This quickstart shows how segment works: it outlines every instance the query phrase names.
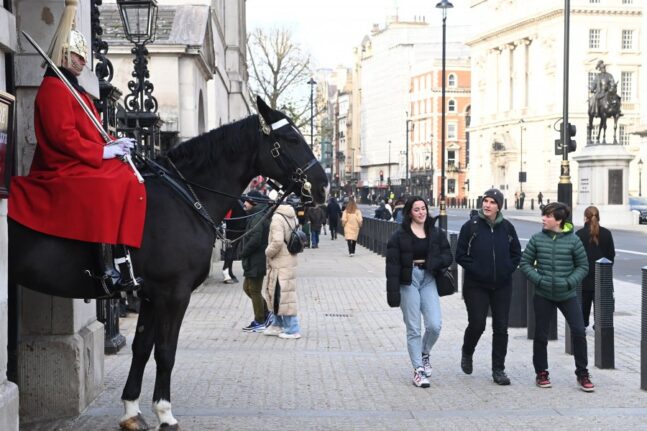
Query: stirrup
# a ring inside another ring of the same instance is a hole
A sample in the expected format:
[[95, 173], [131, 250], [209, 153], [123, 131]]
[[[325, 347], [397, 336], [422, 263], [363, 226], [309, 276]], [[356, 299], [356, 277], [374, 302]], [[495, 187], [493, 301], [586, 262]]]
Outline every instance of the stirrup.
[[127, 247], [122, 245], [121, 247], [122, 257], [114, 257], [114, 267], [119, 269], [118, 274], [120, 275], [117, 282], [119, 290], [134, 291], [140, 288], [143, 282], [143, 278], [135, 276], [132, 264], [130, 253]]

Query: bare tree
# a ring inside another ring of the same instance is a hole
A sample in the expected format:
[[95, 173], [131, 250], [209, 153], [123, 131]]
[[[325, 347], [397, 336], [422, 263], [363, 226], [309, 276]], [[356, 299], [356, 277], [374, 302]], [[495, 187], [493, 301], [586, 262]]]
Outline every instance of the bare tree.
[[301, 129], [309, 123], [309, 90], [306, 84], [311, 75], [310, 65], [311, 67], [310, 55], [303, 51], [299, 45], [293, 41], [290, 30], [282, 28], [277, 28], [266, 31], [257, 27], [248, 37], [248, 58], [250, 69], [250, 82], [252, 90], [257, 94], [261, 95], [272, 108], [281, 110], [291, 117], [295, 124]]

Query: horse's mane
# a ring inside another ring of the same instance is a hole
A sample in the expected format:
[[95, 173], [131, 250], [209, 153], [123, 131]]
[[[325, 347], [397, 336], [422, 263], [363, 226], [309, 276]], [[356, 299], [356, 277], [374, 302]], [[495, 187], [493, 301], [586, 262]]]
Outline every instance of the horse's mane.
[[207, 166], [212, 166], [222, 160], [231, 161], [237, 160], [242, 152], [257, 151], [256, 144], [259, 138], [259, 124], [258, 115], [252, 115], [242, 119], [222, 126], [183, 142], [174, 147], [168, 151], [168, 157], [178, 164], [184, 165], [188, 164], [198, 169]]

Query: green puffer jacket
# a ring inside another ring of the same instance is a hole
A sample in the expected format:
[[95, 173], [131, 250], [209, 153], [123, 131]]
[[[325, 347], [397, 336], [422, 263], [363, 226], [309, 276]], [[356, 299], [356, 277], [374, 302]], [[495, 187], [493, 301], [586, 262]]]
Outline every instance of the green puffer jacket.
[[266, 275], [266, 262], [265, 249], [268, 244], [269, 227], [270, 221], [268, 217], [261, 221], [266, 215], [267, 204], [257, 204], [248, 212], [255, 215], [247, 220], [247, 231], [253, 228], [253, 231], [243, 238], [241, 250], [240, 254], [245, 277], [259, 278]]
[[521, 270], [535, 286], [535, 293], [549, 300], [560, 302], [576, 296], [576, 289], [588, 272], [588, 261], [585, 249], [578, 236], [574, 234], [573, 225], [567, 222], [561, 232], [556, 232], [545, 230], [532, 236], [523, 253], [520, 266]]

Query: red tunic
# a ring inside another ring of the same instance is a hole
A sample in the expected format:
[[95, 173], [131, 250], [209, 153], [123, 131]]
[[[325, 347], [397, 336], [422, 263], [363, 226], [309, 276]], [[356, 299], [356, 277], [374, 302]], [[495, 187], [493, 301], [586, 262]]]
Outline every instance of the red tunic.
[[[8, 217], [34, 230], [50, 235], [89, 242], [116, 244], [140, 247], [146, 210], [146, 195], [145, 186], [139, 183], [128, 165], [118, 159], [103, 160], [103, 140], [100, 134], [61, 80], [56, 77], [45, 77], [38, 91], [35, 102], [35, 130], [37, 146], [29, 174], [25, 176], [12, 178], [8, 208]], [[86, 93], [82, 97], [98, 119], [98, 114]]]

